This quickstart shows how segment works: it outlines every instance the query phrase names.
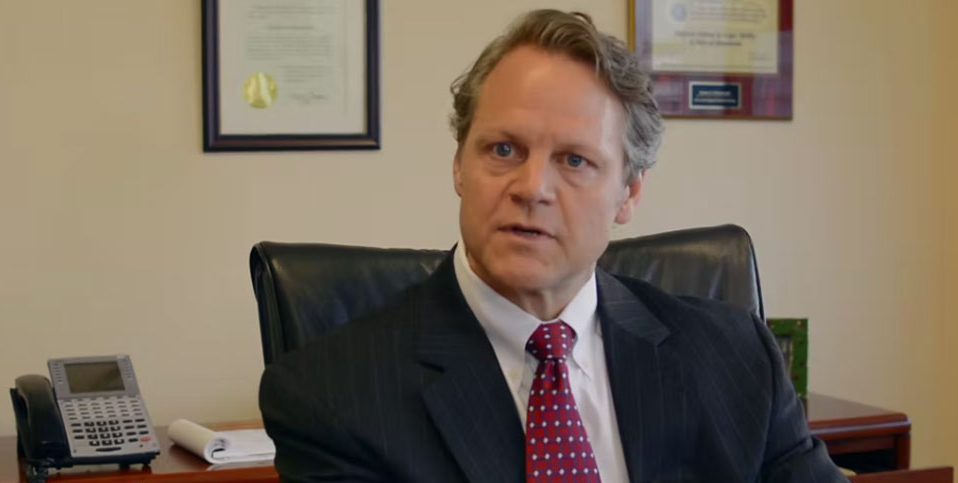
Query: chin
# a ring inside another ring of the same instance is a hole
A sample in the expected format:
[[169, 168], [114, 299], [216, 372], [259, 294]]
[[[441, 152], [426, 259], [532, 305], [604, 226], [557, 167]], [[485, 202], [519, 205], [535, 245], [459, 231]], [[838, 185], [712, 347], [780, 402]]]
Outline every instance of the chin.
[[502, 260], [501, 262], [493, 266], [489, 273], [494, 280], [495, 287], [524, 292], [532, 292], [542, 290], [552, 285], [555, 277], [550, 269], [537, 262], [510, 260]]

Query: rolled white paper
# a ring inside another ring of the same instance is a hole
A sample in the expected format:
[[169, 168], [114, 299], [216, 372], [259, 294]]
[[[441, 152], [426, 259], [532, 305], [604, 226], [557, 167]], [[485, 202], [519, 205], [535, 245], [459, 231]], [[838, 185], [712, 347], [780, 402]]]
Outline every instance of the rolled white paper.
[[169, 425], [168, 434], [171, 440], [176, 444], [203, 458], [211, 464], [264, 461], [271, 461], [275, 455], [275, 446], [264, 430], [260, 429], [216, 432], [185, 419], [178, 419]]

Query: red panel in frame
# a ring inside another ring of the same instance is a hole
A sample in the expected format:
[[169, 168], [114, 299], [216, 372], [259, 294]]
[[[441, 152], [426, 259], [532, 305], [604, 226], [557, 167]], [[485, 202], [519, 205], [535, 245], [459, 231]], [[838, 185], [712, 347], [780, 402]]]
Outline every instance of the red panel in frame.
[[[703, 4], [711, 10], [707, 13], [714, 15], [717, 2], [723, 5], [746, 4], [754, 9], [754, 2], [743, 2], [739, 0], [726, 0], [722, 2], [695, 0], [629, 0], [629, 40], [644, 69], [652, 75], [653, 92], [663, 116], [674, 118], [722, 118], [771, 120], [788, 120], [792, 118], [793, 69], [793, 0], [773, 0], [778, 6], [777, 65], [774, 71], [749, 73], [737, 72], [696, 71], [694, 67], [678, 69], [657, 68], [653, 60], [653, 41], [654, 15], [653, 8], [668, 9], [668, 14], [683, 20]], [[707, 32], [683, 32], [689, 35], [707, 36]]]

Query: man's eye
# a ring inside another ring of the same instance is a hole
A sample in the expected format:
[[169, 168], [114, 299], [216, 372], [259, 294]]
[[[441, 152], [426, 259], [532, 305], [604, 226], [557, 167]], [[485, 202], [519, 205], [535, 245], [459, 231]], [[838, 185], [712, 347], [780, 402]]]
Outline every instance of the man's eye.
[[494, 144], [494, 151], [497, 156], [505, 158], [511, 156], [514, 150], [513, 146], [510, 143], [501, 142]]
[[585, 158], [579, 155], [575, 154], [569, 154], [566, 158], [567, 164], [572, 167], [579, 167], [585, 162]]

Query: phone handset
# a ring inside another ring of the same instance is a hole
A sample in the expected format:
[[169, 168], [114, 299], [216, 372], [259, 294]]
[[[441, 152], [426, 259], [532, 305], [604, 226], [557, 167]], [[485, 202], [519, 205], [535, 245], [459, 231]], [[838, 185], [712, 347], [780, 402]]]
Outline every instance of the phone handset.
[[52, 466], [69, 455], [69, 448], [65, 430], [51, 384], [46, 377], [38, 375], [24, 375], [15, 379], [15, 387], [10, 391], [16, 418], [19, 444], [18, 451], [31, 465]]

